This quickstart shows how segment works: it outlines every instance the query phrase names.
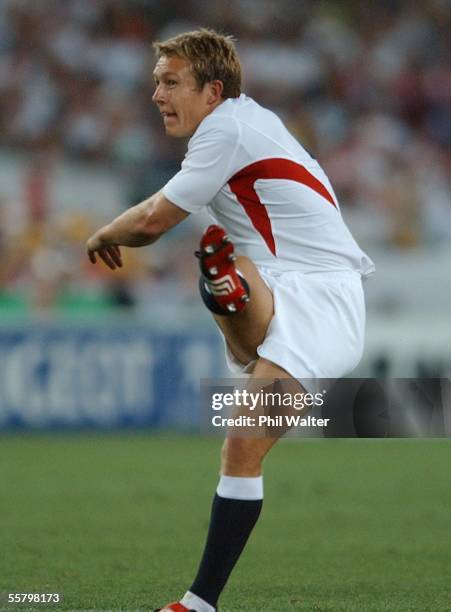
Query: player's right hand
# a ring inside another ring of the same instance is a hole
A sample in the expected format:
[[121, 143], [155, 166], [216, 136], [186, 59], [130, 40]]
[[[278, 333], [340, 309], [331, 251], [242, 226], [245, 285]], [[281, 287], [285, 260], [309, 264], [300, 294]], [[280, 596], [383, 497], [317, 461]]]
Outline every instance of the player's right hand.
[[99, 234], [95, 234], [89, 238], [86, 244], [86, 251], [89, 259], [94, 265], [97, 261], [97, 255], [112, 271], [123, 266], [121, 251], [118, 245], [111, 244], [109, 245], [104, 243], [98, 235]]

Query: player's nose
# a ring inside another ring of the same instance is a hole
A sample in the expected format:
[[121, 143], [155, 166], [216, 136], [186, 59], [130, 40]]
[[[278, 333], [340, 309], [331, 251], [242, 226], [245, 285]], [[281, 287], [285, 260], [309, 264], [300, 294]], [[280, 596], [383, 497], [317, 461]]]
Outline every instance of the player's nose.
[[165, 102], [164, 93], [163, 89], [160, 85], [156, 86], [156, 87], [152, 97], [152, 101], [157, 104], [161, 104]]

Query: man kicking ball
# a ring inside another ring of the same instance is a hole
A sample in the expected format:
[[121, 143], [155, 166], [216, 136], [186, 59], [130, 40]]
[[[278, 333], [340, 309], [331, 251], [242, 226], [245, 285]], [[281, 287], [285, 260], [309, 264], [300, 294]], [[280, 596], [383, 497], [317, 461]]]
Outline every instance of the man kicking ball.
[[[158, 193], [126, 211], [87, 240], [87, 254], [93, 264], [99, 258], [113, 270], [122, 266], [120, 246], [138, 247], [152, 244], [176, 224], [206, 207], [216, 221], [203, 235], [198, 253], [201, 271], [200, 292], [205, 305], [211, 311], [224, 337], [229, 368], [250, 373], [249, 384], [260, 388], [258, 381], [298, 380], [307, 391], [315, 378], [340, 378], [353, 370], [361, 358], [364, 339], [365, 311], [362, 279], [372, 273], [375, 265], [357, 245], [343, 221], [336, 196], [322, 168], [291, 135], [276, 115], [241, 93], [241, 66], [232, 39], [205, 28], [153, 44], [158, 58], [154, 71], [156, 89], [153, 96], [169, 137], [191, 137], [181, 169]], [[259, 516], [263, 498], [262, 460], [278, 437], [241, 437], [228, 434], [222, 450], [220, 479], [214, 498], [206, 545], [195, 580], [180, 601], [160, 609], [175, 612], [213, 612], [229, 576], [240, 555]]]

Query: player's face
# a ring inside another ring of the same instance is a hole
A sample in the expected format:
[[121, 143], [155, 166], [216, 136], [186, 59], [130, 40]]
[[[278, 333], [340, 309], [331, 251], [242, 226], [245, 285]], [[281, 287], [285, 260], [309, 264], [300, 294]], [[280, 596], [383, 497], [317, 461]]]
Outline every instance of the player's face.
[[156, 87], [152, 99], [157, 105], [162, 116], [167, 134], [174, 137], [188, 137], [193, 135], [202, 119], [212, 111], [221, 101], [219, 91], [219, 97], [214, 84], [207, 83], [201, 91], [199, 89], [189, 63], [183, 58], [176, 56], [160, 56], [153, 73]]

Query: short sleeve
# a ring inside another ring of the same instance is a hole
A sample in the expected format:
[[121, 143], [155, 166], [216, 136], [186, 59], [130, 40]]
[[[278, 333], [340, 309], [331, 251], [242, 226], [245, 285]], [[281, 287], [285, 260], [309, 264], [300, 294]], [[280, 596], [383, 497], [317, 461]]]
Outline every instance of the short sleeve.
[[187, 212], [194, 213], [198, 212], [210, 202], [235, 172], [236, 159], [235, 154], [239, 144], [239, 125], [232, 117], [214, 117], [214, 123], [208, 116], [203, 122], [189, 142], [187, 153], [181, 165], [181, 169], [163, 188], [163, 193], [166, 198]]

